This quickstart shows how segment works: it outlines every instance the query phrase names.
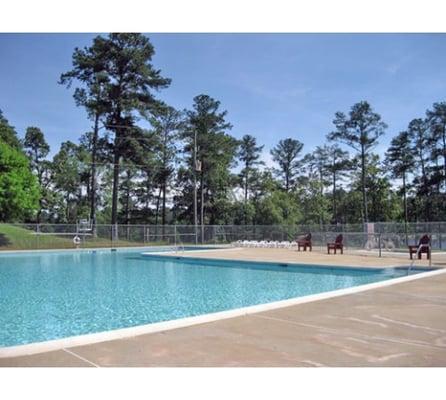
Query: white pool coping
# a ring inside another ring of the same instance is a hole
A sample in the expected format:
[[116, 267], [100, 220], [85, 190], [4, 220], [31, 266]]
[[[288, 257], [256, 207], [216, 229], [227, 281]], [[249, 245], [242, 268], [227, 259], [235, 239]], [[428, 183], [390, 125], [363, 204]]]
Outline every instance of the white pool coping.
[[214, 251], [220, 253], [231, 251], [239, 251], [244, 249], [241, 247], [221, 247], [223, 248], [209, 249], [199, 249], [191, 251], [179, 252], [175, 251], [153, 252], [142, 252], [141, 255], [144, 256], [177, 260], [183, 259], [190, 260], [205, 261], [238, 262], [243, 264], [282, 265], [301, 267], [344, 268], [345, 269], [382, 270], [412, 268], [418, 270], [428, 270], [444, 268], [434, 264], [430, 266], [405, 264], [397, 265], [359, 265], [350, 263], [349, 265], [331, 264], [321, 263], [309, 260], [303, 260], [301, 261], [294, 259], [276, 261], [266, 260], [260, 260], [237, 258], [230, 258], [232, 259], [213, 257], [209, 258], [203, 257], [197, 257], [195, 253], [205, 253]]
[[[176, 250], [162, 251], [163, 252], [145, 251], [140, 254], [146, 256], [162, 256], [166, 255], [166, 258], [189, 258], [192, 256], [189, 254], [198, 253], [196, 252], [202, 253], [218, 251], [218, 252], [232, 250], [240, 250], [240, 248], [232, 247], [213, 247], [215, 248], [207, 247], [201, 247], [196, 246], [199, 248], [191, 250], [191, 249], [180, 251]], [[216, 259], [219, 260], [226, 260], [224, 259]], [[231, 261], [230, 259], [225, 261]], [[237, 261], [239, 260], [234, 260]]]
[[[85, 248], [43, 249], [17, 250], [0, 250], [0, 256], [3, 254], [11, 254], [34, 253], [47, 253], [70, 252], [80, 252], [103, 251], [121, 251], [130, 250], [128, 251], [137, 250], [146, 251], [150, 252], [150, 249], [171, 249], [174, 245], [162, 245], [152, 246], [146, 245], [148, 246], [135, 246], [99, 247]], [[192, 244], [185, 247], [197, 247], [197, 250], [192, 250], [193, 251], [203, 251], [208, 249], [209, 247], [214, 246], [213, 250], [227, 249], [232, 248], [227, 245], [198, 245]], [[164, 253], [171, 253], [171, 251], [167, 251]], [[191, 250], [184, 250], [186, 252]], [[155, 254], [157, 252], [151, 252]]]
[[297, 305], [317, 301], [328, 299], [351, 294], [358, 293], [434, 276], [446, 273], [446, 269], [439, 269], [433, 271], [423, 272], [413, 275], [391, 279], [379, 282], [305, 296], [258, 305], [251, 306], [230, 310], [173, 320], [102, 332], [82, 335], [47, 341], [6, 347], [0, 348], [0, 358], [24, 356], [69, 348], [77, 346], [87, 345], [119, 339], [129, 338], [145, 334], [160, 332], [221, 320]]

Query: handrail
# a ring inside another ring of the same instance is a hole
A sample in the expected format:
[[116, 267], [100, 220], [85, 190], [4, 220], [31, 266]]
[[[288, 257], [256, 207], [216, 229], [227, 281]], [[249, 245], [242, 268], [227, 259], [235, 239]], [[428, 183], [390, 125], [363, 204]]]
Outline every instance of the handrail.
[[[178, 233], [176, 228], [175, 226], [174, 241], [174, 250], [176, 254], [178, 251], [177, 240]], [[179, 236], [178, 240], [182, 248], [183, 254], [184, 252], [184, 245], [181, 241], [180, 237]], [[181, 236], [181, 233], [180, 234]]]
[[430, 242], [427, 244], [419, 244], [414, 258], [413, 258], [411, 263], [408, 269], [408, 274], [409, 274], [422, 249], [427, 247], [428, 249], [429, 267], [431, 267], [432, 263], [432, 254]]

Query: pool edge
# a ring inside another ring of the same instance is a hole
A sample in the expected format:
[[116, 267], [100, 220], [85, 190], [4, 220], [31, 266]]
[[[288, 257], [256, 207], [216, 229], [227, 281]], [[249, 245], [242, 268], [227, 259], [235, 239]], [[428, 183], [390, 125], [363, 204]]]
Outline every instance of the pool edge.
[[[69, 252], [78, 253], [94, 251], [118, 251], [122, 250], [137, 251], [146, 251], [150, 252], [150, 250], [155, 249], [170, 249], [165, 253], [171, 253], [172, 245], [155, 245], [151, 246], [118, 246], [114, 247], [110, 246], [106, 247], [69, 248], [55, 249], [37, 249], [15, 250], [0, 250], [0, 256], [3, 254], [12, 255], [16, 254], [49, 253], [56, 253], [58, 252], [71, 253]], [[192, 250], [195, 251], [207, 251], [207, 248], [211, 246], [215, 246], [214, 250], [226, 249], [233, 248], [226, 245], [218, 245], [205, 244], [203, 245], [190, 245], [197, 248], [200, 250]], [[184, 251], [190, 251], [189, 249]]]
[[173, 320], [148, 324], [102, 332], [64, 338], [41, 342], [6, 347], [0, 348], [0, 358], [16, 357], [42, 353], [80, 346], [133, 337], [145, 334], [160, 332], [227, 319], [292, 306], [366, 291], [380, 288], [442, 274], [446, 273], [446, 269], [439, 269], [373, 283], [367, 284], [289, 299], [240, 308]]
[[[283, 265], [298, 267], [317, 267], [331, 269], [367, 270], [374, 271], [378, 270], [401, 269], [406, 269], [411, 268], [414, 270], [423, 271], [427, 272], [444, 268], [436, 265], [429, 266], [425, 266], [395, 265], [378, 266], [360, 265], [318, 264], [320, 263], [306, 263], [291, 261], [269, 261], [232, 258], [232, 259], [213, 257], [197, 257], [189, 253], [186, 255], [182, 255], [172, 251], [167, 252], [145, 252], [141, 253], [141, 256], [149, 258], [169, 259], [177, 261], [180, 260], [199, 261], [222, 262], [228, 263], [235, 262], [244, 264], [255, 265], [259, 264], [276, 266]], [[242, 248], [222, 248], [215, 250], [196, 250], [196, 252], [203, 253], [215, 251], [222, 252], [232, 250], [239, 250]]]

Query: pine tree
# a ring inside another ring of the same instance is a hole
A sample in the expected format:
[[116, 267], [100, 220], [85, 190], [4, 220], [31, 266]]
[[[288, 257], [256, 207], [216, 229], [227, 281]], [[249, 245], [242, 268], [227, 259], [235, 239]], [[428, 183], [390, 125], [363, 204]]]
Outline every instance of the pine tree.
[[[230, 185], [232, 178], [230, 170], [234, 163], [237, 147], [237, 140], [225, 132], [232, 128], [231, 124], [226, 121], [227, 111], [220, 111], [220, 102], [206, 95], [199, 95], [194, 98], [193, 109], [186, 112], [186, 120], [182, 136], [185, 141], [184, 151], [186, 155], [186, 160], [187, 169], [183, 169], [179, 174], [184, 183], [185, 198], [193, 199], [194, 187], [198, 187], [200, 210], [200, 216], [199, 221], [201, 226], [216, 219], [222, 199], [227, 198]], [[198, 213], [193, 206], [194, 212], [194, 221], [198, 220]], [[198, 205], [198, 197], [193, 203]], [[209, 211], [209, 221], [205, 217]], [[192, 209], [187, 206], [188, 210]]]
[[[136, 113], [147, 119], [154, 115], [158, 114], [163, 107], [163, 103], [155, 98], [152, 91], [168, 87], [171, 79], [162, 78], [159, 71], [152, 66], [151, 61], [154, 54], [154, 49], [148, 38], [142, 34], [136, 33], [112, 33], [106, 38], [98, 36], [94, 39], [91, 47], [82, 50], [76, 49], [73, 61], [74, 69], [66, 74], [62, 75], [61, 82], [75, 78], [87, 84], [88, 92], [84, 98], [90, 98], [93, 93], [93, 112], [100, 108], [100, 115], [104, 115], [107, 128], [113, 132], [115, 136], [111, 146], [113, 161], [113, 178], [111, 223], [116, 225], [118, 217], [118, 195], [121, 159], [130, 144], [139, 144], [133, 137], [139, 130], [135, 129]], [[95, 101], [95, 93], [99, 95], [97, 105]]]
[[404, 207], [404, 217], [406, 236], [407, 237], [408, 208], [407, 201], [407, 176], [411, 171], [415, 164], [414, 155], [410, 136], [407, 131], [403, 131], [393, 138], [387, 151], [385, 163], [389, 166], [392, 177], [402, 180], [403, 203]]
[[442, 102], [433, 104], [433, 109], [426, 112], [427, 118], [427, 122], [430, 128], [432, 141], [434, 145], [434, 153], [441, 156], [443, 159], [443, 174], [442, 178], [444, 186], [445, 194], [446, 192], [446, 102]]
[[282, 179], [284, 189], [287, 193], [295, 185], [300, 166], [299, 157], [303, 147], [302, 143], [295, 139], [287, 138], [288, 139], [280, 140], [276, 147], [271, 150], [271, 154], [274, 160], [280, 167], [274, 170], [275, 174]]
[[245, 213], [244, 221], [246, 226], [247, 222], [247, 212], [249, 193], [254, 174], [256, 170], [256, 166], [264, 165], [264, 162], [259, 160], [264, 146], [257, 146], [256, 138], [250, 135], [244, 135], [239, 145], [238, 157], [241, 162], [243, 167], [239, 175], [244, 193], [244, 204]]
[[342, 142], [355, 150], [359, 153], [361, 173], [361, 187], [363, 207], [363, 222], [368, 223], [367, 193], [366, 186], [367, 157], [373, 148], [378, 144], [378, 140], [384, 133], [387, 126], [381, 119], [380, 115], [374, 112], [372, 108], [368, 102], [363, 101], [353, 105], [347, 117], [343, 112], [336, 112], [333, 122], [337, 130], [328, 135], [329, 140]]
[[348, 152], [343, 150], [337, 145], [327, 147], [328, 158], [327, 171], [331, 174], [332, 184], [333, 223], [338, 224], [338, 206], [337, 208], [338, 200], [337, 185], [339, 180], [345, 177], [347, 173], [351, 166]]
[[40, 224], [41, 220], [42, 209], [48, 205], [48, 201], [49, 193], [48, 194], [50, 164], [45, 159], [51, 149], [45, 139], [43, 132], [38, 127], [28, 127], [26, 131], [24, 143], [24, 149], [30, 161], [30, 165], [37, 178], [40, 190], [39, 208], [37, 212], [36, 222]]

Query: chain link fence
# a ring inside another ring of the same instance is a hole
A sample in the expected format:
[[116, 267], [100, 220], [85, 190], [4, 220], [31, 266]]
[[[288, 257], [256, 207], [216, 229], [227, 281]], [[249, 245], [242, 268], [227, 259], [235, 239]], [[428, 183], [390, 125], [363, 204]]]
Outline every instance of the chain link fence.
[[434, 223], [412, 223], [407, 225], [400, 223], [386, 223], [335, 225], [218, 225], [195, 226], [191, 225], [108, 225], [99, 224], [94, 226], [82, 224], [0, 224], [0, 250], [66, 249], [79, 248], [103, 248], [128, 247], [206, 245], [236, 245], [239, 241], [274, 242], [294, 242], [300, 235], [311, 233], [313, 248], [324, 251], [328, 242], [333, 242], [338, 234], [343, 234], [343, 242], [345, 250], [382, 255], [388, 253], [407, 253], [407, 246], [416, 244], [423, 234], [431, 235], [432, 251], [440, 251], [446, 248], [446, 222], [436, 222]]

